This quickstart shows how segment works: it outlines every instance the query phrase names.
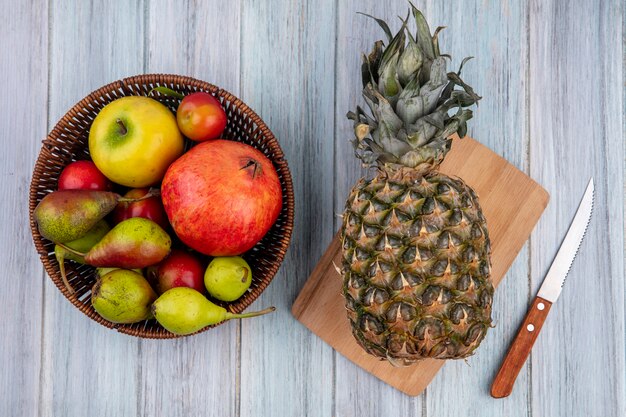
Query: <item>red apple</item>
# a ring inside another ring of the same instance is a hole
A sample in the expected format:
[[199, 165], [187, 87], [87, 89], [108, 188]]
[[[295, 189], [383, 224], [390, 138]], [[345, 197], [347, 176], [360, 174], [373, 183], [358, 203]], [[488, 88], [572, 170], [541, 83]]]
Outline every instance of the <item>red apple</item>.
[[67, 190], [76, 189], [85, 190], [108, 191], [112, 190], [113, 185], [111, 181], [101, 173], [92, 161], [83, 160], [70, 163], [64, 168], [59, 177], [58, 186], [58, 190]]
[[158, 264], [152, 267], [148, 268], [148, 279], [158, 293], [161, 294], [170, 289], [176, 287], [187, 287], [192, 288], [202, 293], [205, 293], [204, 280], [204, 274], [206, 266], [200, 259], [188, 252], [177, 249], [173, 249], [168, 257]]
[[179, 158], [168, 168], [161, 187], [161, 194], [166, 212], [174, 230], [182, 242], [201, 253], [213, 256], [227, 256], [238, 255], [250, 249], [266, 234], [278, 217], [282, 206], [282, 191], [278, 176], [270, 160], [258, 150], [246, 144], [220, 139], [199, 144]]
[[227, 123], [227, 117], [219, 101], [210, 94], [205, 92], [196, 92], [184, 97], [177, 110], [176, 115], [178, 126], [182, 133], [191, 140], [199, 142], [218, 138], [222, 135]]
[[[142, 217], [153, 221], [166, 230], [169, 228], [169, 223], [161, 200], [157, 195], [140, 201], [130, 202], [119, 202], [113, 212], [113, 223], [116, 224], [133, 217]], [[148, 194], [150, 188], [140, 188], [136, 189], [132, 189], [126, 193], [124, 197], [131, 198], [140, 198]]]

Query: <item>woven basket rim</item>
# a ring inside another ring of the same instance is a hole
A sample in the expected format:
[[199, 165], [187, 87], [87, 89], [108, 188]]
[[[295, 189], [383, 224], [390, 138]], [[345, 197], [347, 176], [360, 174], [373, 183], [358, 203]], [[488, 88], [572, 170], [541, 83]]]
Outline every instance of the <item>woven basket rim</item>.
[[[186, 337], [172, 334], [157, 324], [157, 330], [150, 328], [155, 326], [155, 321], [145, 321], [143, 326], [115, 324], [104, 319], [95, 312], [90, 304], [69, 293], [62, 280], [56, 263], [51, 262], [49, 251], [43, 246], [47, 241], [40, 236], [33, 214], [34, 210], [41, 196], [37, 186], [46, 169], [46, 162], [55, 158], [53, 151], [56, 146], [55, 142], [73, 123], [82, 112], [95, 112], [94, 102], [107, 103], [119, 97], [111, 98], [112, 92], [121, 96], [137, 95], [137, 86], [141, 88], [162, 85], [177, 86], [198, 91], [206, 91], [221, 99], [225, 103], [229, 103], [229, 107], [244, 115], [257, 127], [253, 130], [258, 134], [273, 156], [259, 149], [270, 159], [277, 170], [283, 191], [283, 205], [279, 219], [284, 218], [280, 227], [280, 240], [272, 240], [273, 250], [277, 255], [273, 259], [270, 266], [255, 287], [234, 303], [228, 304], [227, 308], [230, 312], [239, 313], [246, 309], [267, 287], [274, 277], [283, 261], [290, 243], [294, 221], [294, 206], [293, 183], [290, 171], [282, 149], [275, 136], [259, 115], [240, 99], [228, 91], [210, 83], [190, 77], [172, 74], [155, 73], [135, 75], [111, 82], [94, 90], [75, 104], [63, 115], [44, 139], [33, 169], [29, 193], [29, 220], [34, 244], [49, 277], [65, 297], [82, 312], [93, 320], [109, 328], [114, 328], [123, 333], [142, 338], [163, 339]], [[223, 323], [201, 329], [192, 335], [198, 334]], [[268, 235], [278, 225], [274, 225]]]

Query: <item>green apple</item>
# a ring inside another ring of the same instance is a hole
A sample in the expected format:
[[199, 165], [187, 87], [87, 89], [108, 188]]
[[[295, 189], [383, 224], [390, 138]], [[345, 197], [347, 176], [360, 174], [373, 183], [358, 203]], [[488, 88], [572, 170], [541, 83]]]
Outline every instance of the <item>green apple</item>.
[[111, 102], [100, 111], [94, 120], [89, 133], [89, 150], [93, 161], [101, 172], [113, 182], [126, 186], [135, 188], [153, 185], [161, 181], [169, 165], [183, 153], [184, 140], [177, 126], [176, 118], [166, 106], [151, 98], [138, 96], [127, 96]]

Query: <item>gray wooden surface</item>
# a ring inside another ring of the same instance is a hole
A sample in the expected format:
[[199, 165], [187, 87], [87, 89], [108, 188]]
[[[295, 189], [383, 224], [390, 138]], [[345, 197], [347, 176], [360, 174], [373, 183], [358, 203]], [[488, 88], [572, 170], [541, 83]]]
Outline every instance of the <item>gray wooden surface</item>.
[[[449, 26], [440, 36], [443, 51], [452, 53], [455, 68], [466, 54], [477, 57], [464, 68], [464, 76], [483, 97], [468, 132], [540, 182], [552, 195], [547, 210], [495, 295], [494, 316], [496, 325], [472, 359], [448, 363], [421, 397], [407, 397], [345, 360], [295, 321], [288, 310], [340, 222], [336, 217], [352, 184], [362, 173], [347, 141], [352, 132], [344, 114], [360, 101], [359, 54], [383, 35], [374, 23], [355, 12], [362, 11], [399, 22], [395, 17], [407, 13], [405, 1], [283, 0], [185, 1], [146, 0], [140, 1], [0, 0], [4, 16], [0, 29], [0, 133], [1, 143], [0, 222], [4, 270], [0, 302], [0, 416], [432, 416], [626, 416], [624, 244], [624, 142], [625, 136], [624, 5], [618, 1], [416, 1], [433, 26]], [[195, 337], [173, 341], [140, 340], [105, 329], [77, 311], [53, 286], [36, 256], [27, 221], [27, 190], [40, 142], [61, 115], [88, 92], [114, 79], [150, 71], [191, 75], [222, 86], [242, 98], [263, 117], [282, 144], [294, 176], [297, 216], [291, 249], [278, 275], [254, 306], [277, 305], [277, 313], [244, 322], [233, 321]], [[493, 400], [487, 391], [512, 338], [562, 239], [589, 176], [596, 177], [596, 205], [592, 223], [561, 297], [554, 307], [510, 398]]]

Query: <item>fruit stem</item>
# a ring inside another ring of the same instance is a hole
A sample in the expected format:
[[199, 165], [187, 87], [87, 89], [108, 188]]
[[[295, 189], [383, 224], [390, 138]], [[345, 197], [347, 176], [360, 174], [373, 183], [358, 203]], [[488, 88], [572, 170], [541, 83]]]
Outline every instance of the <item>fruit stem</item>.
[[127, 202], [129, 203], [136, 202], [148, 199], [154, 197], [159, 197], [160, 195], [160, 190], [157, 188], [150, 188], [148, 192], [144, 196], [137, 198], [132, 198], [122, 197], [118, 198], [118, 202]]
[[229, 311], [226, 315], [226, 319], [229, 319], [238, 318], [238, 319], [254, 317], [264, 315], [272, 312], [276, 310], [277, 309], [273, 306], [263, 310], [254, 312], [238, 314], [229, 313]]
[[152, 95], [153, 92], [156, 91], [166, 96], [169, 96], [177, 98], [181, 100], [184, 98], [184, 95], [174, 90], [170, 89], [166, 87], [154, 87], [148, 94], [148, 96]]
[[122, 136], [127, 134], [128, 130], [125, 125], [123, 121], [117, 117], [116, 122], [119, 126], [120, 127], [119, 132]]
[[75, 291], [67, 279], [65, 267], [64, 262], [64, 257], [57, 255], [56, 256], [57, 262], [58, 262], [61, 275], [63, 282], [67, 289], [71, 296]]
[[84, 257], [86, 254], [87, 253], [82, 253], [75, 250], [61, 243], [55, 243], [58, 245], [62, 248], [78, 256]]

